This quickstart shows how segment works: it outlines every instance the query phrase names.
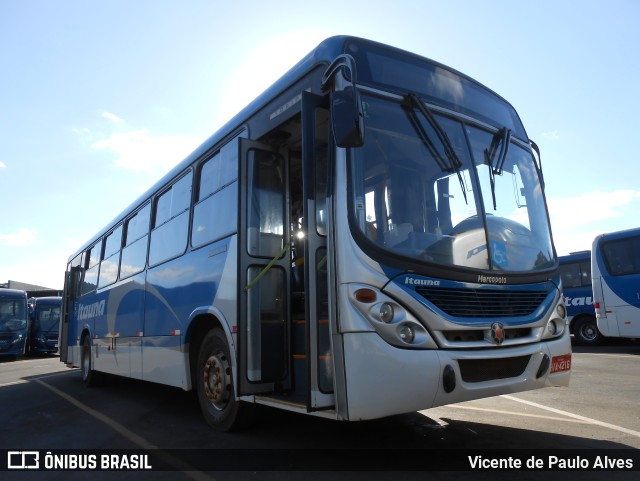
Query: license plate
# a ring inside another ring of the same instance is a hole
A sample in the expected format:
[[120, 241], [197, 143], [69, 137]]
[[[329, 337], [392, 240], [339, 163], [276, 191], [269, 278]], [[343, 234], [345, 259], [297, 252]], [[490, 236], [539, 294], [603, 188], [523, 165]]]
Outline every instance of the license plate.
[[571, 354], [566, 354], [564, 355], [552, 357], [551, 374], [559, 372], [569, 371], [571, 368]]

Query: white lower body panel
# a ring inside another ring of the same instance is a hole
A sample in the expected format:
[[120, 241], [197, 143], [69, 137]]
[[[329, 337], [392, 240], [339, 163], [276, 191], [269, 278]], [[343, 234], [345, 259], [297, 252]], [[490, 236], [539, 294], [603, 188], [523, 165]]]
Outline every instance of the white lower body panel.
[[[373, 332], [345, 333], [343, 337], [348, 411], [347, 416], [348, 420], [364, 420], [417, 411], [431, 407], [552, 386], [568, 386], [570, 371], [550, 375], [550, 366], [538, 376], [541, 364], [546, 355], [550, 362], [553, 357], [571, 353], [570, 340], [567, 333], [558, 340], [505, 348], [489, 348], [485, 350], [466, 351], [450, 350], [416, 350], [400, 349], [390, 345]], [[497, 359], [529, 357], [524, 371], [514, 377], [468, 382], [463, 381], [459, 360], [483, 360], [488, 356]], [[451, 366], [455, 375], [455, 386], [451, 392], [446, 392], [443, 385], [443, 372], [446, 366]]]

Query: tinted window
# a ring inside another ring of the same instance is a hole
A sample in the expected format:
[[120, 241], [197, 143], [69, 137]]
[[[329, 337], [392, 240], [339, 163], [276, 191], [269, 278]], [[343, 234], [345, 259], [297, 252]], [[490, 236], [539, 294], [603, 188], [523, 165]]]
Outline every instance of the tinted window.
[[429, 63], [414, 56], [396, 53], [387, 49], [373, 46], [363, 46], [353, 42], [349, 47], [349, 53], [356, 59], [358, 70], [358, 82], [385, 86], [396, 90], [400, 89], [406, 92], [419, 92], [430, 101], [456, 111], [482, 119], [494, 125], [506, 126], [522, 139], [527, 139], [523, 126], [514, 108], [494, 93], [472, 80], [436, 63]]
[[602, 251], [607, 269], [611, 275], [618, 276], [636, 274], [640, 274], [640, 236], [631, 238], [609, 241], [602, 244]]
[[172, 187], [158, 198], [156, 205], [154, 227], [158, 227], [189, 208], [191, 200], [191, 172], [176, 182]]
[[85, 255], [85, 270], [81, 290], [81, 294], [85, 294], [94, 290], [97, 288], [100, 256], [100, 244], [97, 244], [88, 250]]
[[194, 208], [194, 214], [191, 233], [193, 246], [197, 247], [229, 235], [237, 231], [237, 220], [238, 186], [237, 182], [238, 170], [238, 144], [237, 138], [227, 144], [217, 153], [212, 157], [204, 162], [199, 170], [197, 203]]
[[221, 151], [216, 154], [202, 165], [199, 181], [198, 200], [202, 200], [237, 179], [237, 141], [232, 141], [221, 149]]
[[285, 186], [283, 158], [269, 152], [257, 150], [250, 150], [248, 154], [248, 178], [247, 203], [248, 240], [247, 250], [252, 255], [262, 257], [274, 257], [283, 247], [284, 222], [285, 214]]
[[122, 226], [120, 226], [109, 235], [108, 235], [105, 241], [104, 258], [101, 263], [98, 285], [98, 287], [103, 287], [113, 283], [117, 280], [120, 255], [119, 257], [120, 251], [122, 235]]
[[122, 250], [122, 255], [120, 267], [120, 277], [124, 278], [139, 272], [143, 270], [146, 264], [150, 210], [150, 204], [147, 204], [126, 222], [125, 235], [126, 242], [125, 246]]
[[113, 254], [119, 251], [121, 247], [122, 231], [122, 226], [120, 226], [112, 232], [107, 238], [105, 244], [104, 254], [104, 258], [108, 258]]
[[238, 196], [237, 190], [238, 182], [233, 183], [206, 198], [196, 205], [194, 209], [193, 225], [192, 230], [192, 245], [196, 247], [229, 235], [237, 231], [237, 206]]
[[189, 209], [191, 198], [192, 172], [191, 171], [179, 180], [167, 191], [160, 196], [156, 204], [155, 221], [155, 227], [152, 232], [149, 250], [149, 264], [154, 265], [183, 253], [186, 248], [188, 233]]
[[129, 245], [144, 235], [148, 234], [149, 230], [150, 204], [147, 204], [136, 214], [128, 221], [125, 235], [126, 243], [125, 245]]

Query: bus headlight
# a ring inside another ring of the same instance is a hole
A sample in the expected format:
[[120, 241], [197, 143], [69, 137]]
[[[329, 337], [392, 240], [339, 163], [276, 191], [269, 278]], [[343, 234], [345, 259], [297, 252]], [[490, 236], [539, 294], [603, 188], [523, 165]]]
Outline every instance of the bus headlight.
[[563, 304], [559, 304], [557, 307], [557, 310], [558, 316], [564, 319], [566, 315], [566, 309], [564, 305]]
[[394, 314], [395, 314], [393, 306], [389, 303], [384, 302], [386, 303], [381, 304], [379, 314], [381, 320], [387, 324], [392, 322], [394, 318]]
[[407, 349], [437, 349], [437, 345], [424, 324], [398, 300], [392, 298], [385, 293], [374, 287], [360, 284], [351, 284], [346, 286], [351, 304], [356, 309], [384, 341], [394, 346]]
[[548, 339], [557, 338], [563, 335], [567, 327], [566, 314], [567, 314], [566, 307], [562, 298], [561, 297], [551, 314], [550, 319], [547, 321], [546, 326], [542, 332], [542, 339]]

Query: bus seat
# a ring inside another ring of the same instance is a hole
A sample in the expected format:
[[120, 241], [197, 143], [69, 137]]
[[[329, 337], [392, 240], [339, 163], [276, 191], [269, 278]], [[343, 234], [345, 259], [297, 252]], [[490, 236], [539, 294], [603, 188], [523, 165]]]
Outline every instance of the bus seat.
[[384, 232], [384, 239], [385, 245], [390, 247], [395, 245], [408, 239], [410, 233], [413, 232], [413, 225], [410, 223], [403, 223], [401, 224], [390, 224], [388, 232]]

